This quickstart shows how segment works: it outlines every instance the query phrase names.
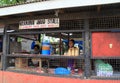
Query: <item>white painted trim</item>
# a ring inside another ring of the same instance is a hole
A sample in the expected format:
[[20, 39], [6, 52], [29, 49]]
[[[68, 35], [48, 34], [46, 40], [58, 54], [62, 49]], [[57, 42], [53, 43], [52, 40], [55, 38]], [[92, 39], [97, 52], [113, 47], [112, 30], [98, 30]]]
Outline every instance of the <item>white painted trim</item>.
[[0, 16], [4, 16], [8, 15], [17, 14], [30, 12], [41, 11], [54, 9], [65, 8], [75, 7], [90, 6], [94, 5], [107, 4], [116, 3], [120, 3], [120, 0], [49, 0], [51, 1], [38, 2], [34, 3], [26, 4], [15, 6], [10, 7], [0, 8]]

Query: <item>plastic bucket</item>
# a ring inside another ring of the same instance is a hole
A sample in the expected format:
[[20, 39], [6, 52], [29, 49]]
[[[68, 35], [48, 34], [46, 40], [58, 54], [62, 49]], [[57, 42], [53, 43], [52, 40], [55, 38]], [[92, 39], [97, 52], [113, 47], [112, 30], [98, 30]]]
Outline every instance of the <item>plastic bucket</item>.
[[50, 50], [42, 50], [42, 55], [50, 55]]
[[50, 55], [50, 43], [44, 43], [43, 41], [42, 46], [42, 55]]

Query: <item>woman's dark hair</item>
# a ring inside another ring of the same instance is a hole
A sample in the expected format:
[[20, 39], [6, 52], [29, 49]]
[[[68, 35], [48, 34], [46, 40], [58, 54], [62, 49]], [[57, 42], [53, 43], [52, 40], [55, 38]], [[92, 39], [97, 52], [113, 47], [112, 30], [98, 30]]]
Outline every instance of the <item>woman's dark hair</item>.
[[73, 42], [73, 44], [75, 44], [75, 41], [72, 39], [68, 40]]
[[38, 45], [34, 45], [34, 49], [36, 46], [39, 50], [40, 48], [40, 46]]

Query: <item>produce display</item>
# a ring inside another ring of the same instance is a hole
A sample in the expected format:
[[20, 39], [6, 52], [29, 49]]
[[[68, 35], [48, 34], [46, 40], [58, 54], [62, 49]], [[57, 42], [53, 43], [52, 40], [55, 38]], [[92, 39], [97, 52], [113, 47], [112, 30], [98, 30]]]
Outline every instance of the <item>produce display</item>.
[[95, 69], [97, 76], [112, 76], [113, 74], [113, 69], [111, 65], [107, 63], [105, 63], [101, 60], [96, 60], [95, 63]]

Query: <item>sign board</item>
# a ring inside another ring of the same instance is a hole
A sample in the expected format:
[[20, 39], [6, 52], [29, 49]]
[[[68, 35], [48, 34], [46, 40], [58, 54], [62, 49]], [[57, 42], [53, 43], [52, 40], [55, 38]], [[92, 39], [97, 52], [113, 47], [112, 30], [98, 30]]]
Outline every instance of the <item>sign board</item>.
[[44, 28], [55, 28], [59, 27], [59, 18], [50, 18], [48, 19], [44, 19], [32, 20], [20, 21], [19, 24], [19, 29], [31, 29]]

